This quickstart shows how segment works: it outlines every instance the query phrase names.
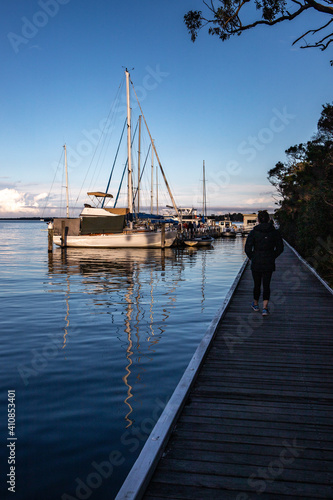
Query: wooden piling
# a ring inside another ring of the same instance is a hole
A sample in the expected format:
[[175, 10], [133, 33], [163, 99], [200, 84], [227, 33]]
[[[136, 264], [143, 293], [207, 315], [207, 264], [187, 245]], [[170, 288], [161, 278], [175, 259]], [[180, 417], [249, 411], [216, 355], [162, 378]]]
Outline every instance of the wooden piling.
[[67, 245], [67, 238], [68, 228], [66, 225], [64, 219], [61, 223], [61, 248], [65, 248]]
[[53, 224], [48, 227], [48, 251], [49, 253], [53, 252], [53, 239], [54, 231]]
[[161, 248], [164, 249], [165, 249], [165, 224], [162, 224], [161, 231]]

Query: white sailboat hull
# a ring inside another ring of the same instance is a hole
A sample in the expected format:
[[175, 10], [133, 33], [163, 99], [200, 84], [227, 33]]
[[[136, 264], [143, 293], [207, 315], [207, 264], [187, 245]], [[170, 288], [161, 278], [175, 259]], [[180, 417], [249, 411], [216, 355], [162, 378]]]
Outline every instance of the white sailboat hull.
[[[162, 232], [144, 231], [132, 232], [127, 232], [110, 234], [90, 235], [67, 236], [66, 241], [66, 247], [87, 248], [162, 248]], [[165, 231], [165, 247], [170, 247], [173, 243], [177, 235], [177, 231]], [[56, 245], [61, 246], [61, 236], [54, 236], [53, 240]]]

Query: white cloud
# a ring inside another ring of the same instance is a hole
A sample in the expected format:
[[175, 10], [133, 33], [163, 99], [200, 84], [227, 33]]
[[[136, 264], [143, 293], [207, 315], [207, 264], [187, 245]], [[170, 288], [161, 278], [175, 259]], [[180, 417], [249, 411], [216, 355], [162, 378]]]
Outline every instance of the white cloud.
[[35, 202], [37, 202], [46, 198], [49, 195], [46, 193], [42, 193], [34, 197]]
[[26, 205], [25, 200], [25, 194], [20, 193], [14, 189], [6, 188], [0, 191], [0, 213], [15, 212], [20, 212], [24, 210]]
[[26, 193], [22, 193], [15, 189], [11, 188], [7, 188], [0, 190], [0, 214], [6, 216], [25, 215], [38, 215], [38, 210], [39, 212], [41, 206], [39, 202], [47, 197], [47, 193], [42, 193], [34, 196]]
[[243, 204], [244, 203], [246, 205], [253, 205], [257, 206], [261, 205], [266, 204], [272, 205], [273, 204], [271, 196], [267, 197], [257, 197], [244, 200]]

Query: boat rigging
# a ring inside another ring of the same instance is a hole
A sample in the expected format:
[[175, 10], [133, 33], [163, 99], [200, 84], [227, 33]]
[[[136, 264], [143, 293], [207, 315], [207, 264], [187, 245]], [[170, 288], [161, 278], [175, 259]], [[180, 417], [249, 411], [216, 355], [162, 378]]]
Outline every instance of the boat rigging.
[[[157, 160], [170, 197], [177, 214], [178, 209], [170, 189], [153, 140], [132, 82], [130, 82], [130, 75], [126, 68], [125, 72], [126, 80], [126, 93], [127, 115], [126, 121], [127, 133], [127, 207], [121, 209], [105, 207], [106, 199], [114, 197], [108, 193], [112, 172], [109, 179], [106, 192], [94, 191], [87, 194], [97, 197], [97, 208], [86, 204], [79, 217], [75, 219], [70, 219], [68, 209], [66, 219], [55, 218], [52, 230], [54, 231], [53, 240], [56, 245], [63, 246], [108, 248], [129, 247], [159, 247], [163, 248], [172, 244], [176, 237], [177, 233], [169, 224], [167, 228], [162, 216], [159, 222], [161, 223], [160, 232], [155, 228], [142, 227], [138, 219], [134, 225], [133, 214], [135, 216], [133, 189], [132, 148], [130, 90], [130, 83], [137, 99], [144, 122], [150, 138], [150, 143]], [[139, 195], [141, 172], [138, 178], [138, 185], [137, 194]], [[139, 135], [141, 136], [141, 121]], [[118, 198], [117, 194], [115, 206]]]

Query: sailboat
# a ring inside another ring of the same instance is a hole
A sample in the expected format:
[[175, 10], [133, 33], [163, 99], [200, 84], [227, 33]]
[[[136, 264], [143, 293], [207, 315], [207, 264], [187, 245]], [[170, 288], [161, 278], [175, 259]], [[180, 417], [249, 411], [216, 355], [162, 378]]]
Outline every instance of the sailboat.
[[[184, 240], [185, 245], [192, 247], [201, 246], [209, 246], [213, 243], [214, 239], [211, 236], [207, 235], [202, 235], [202, 236]], [[204, 223], [207, 218], [206, 195], [206, 190], [205, 169], [205, 161], [203, 161], [203, 215], [203, 221]]]
[[[96, 208], [86, 204], [79, 218], [69, 218], [68, 209], [66, 218], [54, 218], [53, 223], [53, 242], [57, 245], [63, 247], [104, 248], [159, 248], [170, 247], [176, 239], [177, 230], [166, 228], [166, 225], [162, 219], [160, 230], [141, 227], [136, 227], [133, 221], [133, 214], [134, 210], [133, 197], [131, 150], [131, 119], [130, 96], [130, 74], [126, 69], [127, 127], [127, 170], [128, 176], [127, 207], [122, 209], [103, 208], [105, 200], [114, 197], [110, 194], [102, 192], [89, 192], [88, 196], [94, 196], [100, 203]], [[162, 166], [140, 105], [139, 100], [138, 102], [150, 139], [155, 154], [173, 205], [178, 213], [177, 207], [166, 179]]]

